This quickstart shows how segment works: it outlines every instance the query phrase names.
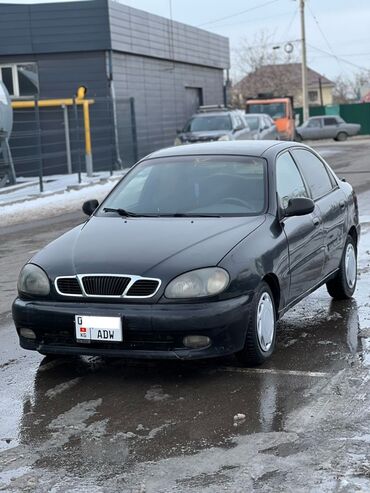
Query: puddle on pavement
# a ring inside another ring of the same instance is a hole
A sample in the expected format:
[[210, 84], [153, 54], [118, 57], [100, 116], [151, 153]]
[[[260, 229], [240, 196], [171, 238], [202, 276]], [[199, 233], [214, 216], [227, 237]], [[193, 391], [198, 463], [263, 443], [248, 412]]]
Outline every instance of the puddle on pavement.
[[[369, 364], [370, 339], [369, 267], [369, 233], [360, 248], [360, 278], [355, 298], [349, 301], [333, 302], [323, 287], [290, 311], [279, 324], [278, 347], [271, 361], [258, 370], [240, 369], [233, 358], [201, 362], [145, 362], [95, 358], [51, 359], [28, 355], [0, 369], [8, 385], [19, 387], [13, 407], [16, 411], [0, 423], [1, 459], [8, 469], [31, 467], [41, 473], [46, 470], [60, 475], [60, 470], [75, 476], [91, 475], [104, 482], [104, 477], [127, 470], [136, 463], [180, 456], [219, 445], [229, 449], [235, 446], [233, 438], [255, 433], [282, 432], [289, 412], [303, 405], [310, 395], [325, 386], [329, 377], [343, 369]], [[29, 379], [28, 385], [17, 384], [17, 380]], [[9, 437], [9, 429], [18, 430]]]
[[[322, 288], [290, 312], [280, 323], [277, 352], [269, 363], [257, 371], [239, 368], [233, 358], [202, 362], [146, 362], [96, 358], [54, 359], [43, 358], [35, 373], [33, 392], [24, 398], [19, 429], [18, 448], [34, 467], [54, 471], [62, 469], [71, 474], [92, 474], [100, 465], [111, 472], [125, 470], [135, 463], [179, 456], [215, 446], [233, 447], [233, 437], [259, 432], [283, 431], [286, 416], [294, 409], [301, 406], [310, 395], [326, 384], [327, 378], [341, 369], [361, 364], [361, 339], [359, 335], [359, 310], [357, 300], [334, 303]], [[238, 413], [246, 416], [233, 420]]]

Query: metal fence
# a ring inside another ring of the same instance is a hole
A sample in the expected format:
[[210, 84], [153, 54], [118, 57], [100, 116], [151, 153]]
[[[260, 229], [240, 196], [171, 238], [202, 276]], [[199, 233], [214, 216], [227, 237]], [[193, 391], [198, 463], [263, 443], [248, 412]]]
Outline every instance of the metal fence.
[[[32, 108], [14, 108], [14, 120], [13, 131], [9, 142], [17, 177], [39, 177], [41, 191], [44, 177], [49, 175], [76, 173], [76, 181], [81, 181], [81, 173], [86, 171], [86, 132], [83, 106], [75, 101], [70, 105], [62, 105], [42, 108], [36, 99]], [[89, 105], [89, 118], [93, 168], [94, 172], [103, 171], [108, 171], [112, 173], [116, 170], [130, 166], [137, 160], [138, 152], [136, 135], [135, 108], [134, 98], [117, 99], [114, 104], [111, 98], [94, 98], [93, 103]], [[4, 168], [4, 159], [0, 153], [0, 169]]]

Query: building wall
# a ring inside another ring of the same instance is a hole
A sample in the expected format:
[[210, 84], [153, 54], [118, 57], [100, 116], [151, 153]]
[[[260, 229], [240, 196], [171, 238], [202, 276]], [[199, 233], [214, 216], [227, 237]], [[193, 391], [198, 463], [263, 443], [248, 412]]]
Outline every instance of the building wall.
[[331, 87], [323, 87], [322, 90], [323, 98], [323, 102], [324, 106], [333, 104], [333, 88]]
[[[227, 38], [190, 26], [176, 22], [109, 0], [91, 0], [85, 1], [45, 4], [0, 4], [0, 64], [32, 61], [37, 62], [40, 86], [40, 98], [72, 97], [80, 85], [88, 86], [88, 96], [97, 100], [91, 108], [91, 121], [94, 165], [96, 169], [107, 169], [112, 159], [109, 152], [112, 147], [112, 111], [102, 99], [110, 95], [107, 55], [113, 49], [112, 68], [117, 99], [118, 129], [120, 133], [122, 158], [125, 165], [132, 164], [135, 153], [133, 149], [134, 134], [131, 130], [132, 118], [128, 98], [135, 98], [138, 155], [142, 156], [158, 148], [172, 144], [176, 135], [176, 129], [181, 128], [196, 106], [196, 99], [202, 99], [203, 104], [218, 104], [223, 102], [223, 70], [229, 67], [229, 42]], [[46, 135], [43, 146], [46, 156], [44, 163], [50, 165], [50, 172], [61, 172], [66, 168], [63, 144], [61, 110], [47, 110], [42, 117], [42, 124], [50, 132], [55, 129], [60, 140], [59, 147], [53, 152], [46, 152], [51, 146]], [[34, 160], [19, 161], [16, 156], [16, 170], [22, 174], [30, 174], [38, 167]], [[20, 141], [17, 152], [28, 147], [32, 140], [29, 134]], [[32, 120], [32, 116], [22, 112], [22, 116]], [[14, 140], [13, 149], [18, 146]], [[33, 127], [30, 120], [28, 128]]]
[[[323, 105], [330, 105], [333, 101], [333, 97], [332, 93], [334, 88], [327, 86], [322, 86]], [[318, 85], [316, 86], [309, 86], [308, 91], [317, 91], [317, 101], [311, 101], [309, 98], [309, 106], [317, 106], [321, 104], [320, 94], [320, 90]], [[293, 96], [294, 98], [294, 106], [297, 108], [303, 106], [302, 90], [298, 88]]]
[[34, 4], [12, 4], [0, 3], [0, 55], [14, 55], [21, 54], [75, 52], [110, 49], [111, 45], [110, 41], [107, 0], [90, 0], [86, 1]]
[[119, 106], [120, 98], [134, 97], [136, 117], [139, 158], [159, 148], [172, 145], [176, 136], [176, 129], [181, 129], [193, 111], [186, 103], [186, 88], [201, 88], [203, 95], [203, 104], [219, 104], [223, 102], [223, 71], [218, 69], [125, 54], [114, 52], [113, 57], [113, 73], [118, 109], [118, 117], [120, 117]]
[[228, 38], [194, 27], [165, 18], [109, 0], [108, 4], [111, 35], [111, 44], [113, 50], [132, 54], [164, 59], [224, 69], [228, 68], [230, 64], [229, 55], [229, 42]]

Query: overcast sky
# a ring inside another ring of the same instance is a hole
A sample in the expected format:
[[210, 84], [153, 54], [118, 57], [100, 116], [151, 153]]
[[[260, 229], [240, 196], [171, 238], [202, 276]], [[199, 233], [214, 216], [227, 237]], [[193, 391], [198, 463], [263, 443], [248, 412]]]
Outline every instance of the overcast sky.
[[[370, 69], [370, 0], [306, 0], [306, 32], [308, 47], [308, 60], [311, 67], [330, 78], [343, 74], [350, 74], [363, 68]], [[225, 2], [213, 0], [172, 0], [172, 15], [175, 20], [206, 29], [230, 38], [232, 51], [236, 49], [241, 38], [253, 39], [254, 35], [262, 30], [270, 33], [274, 42], [279, 43], [298, 39], [300, 35], [298, 0], [229, 0]], [[120, 0], [122, 3], [166, 17], [170, 17], [170, 0]], [[0, 3], [47, 3], [51, 0], [6, 0], [0, 0]]]

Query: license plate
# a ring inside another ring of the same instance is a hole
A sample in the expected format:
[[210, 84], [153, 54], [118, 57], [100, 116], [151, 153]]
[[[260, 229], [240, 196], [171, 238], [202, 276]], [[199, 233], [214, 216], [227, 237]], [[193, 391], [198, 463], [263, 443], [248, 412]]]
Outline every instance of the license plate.
[[119, 342], [123, 340], [122, 333], [122, 323], [120, 317], [107, 317], [85, 316], [75, 315], [75, 333], [77, 342], [99, 341], [108, 342]]

